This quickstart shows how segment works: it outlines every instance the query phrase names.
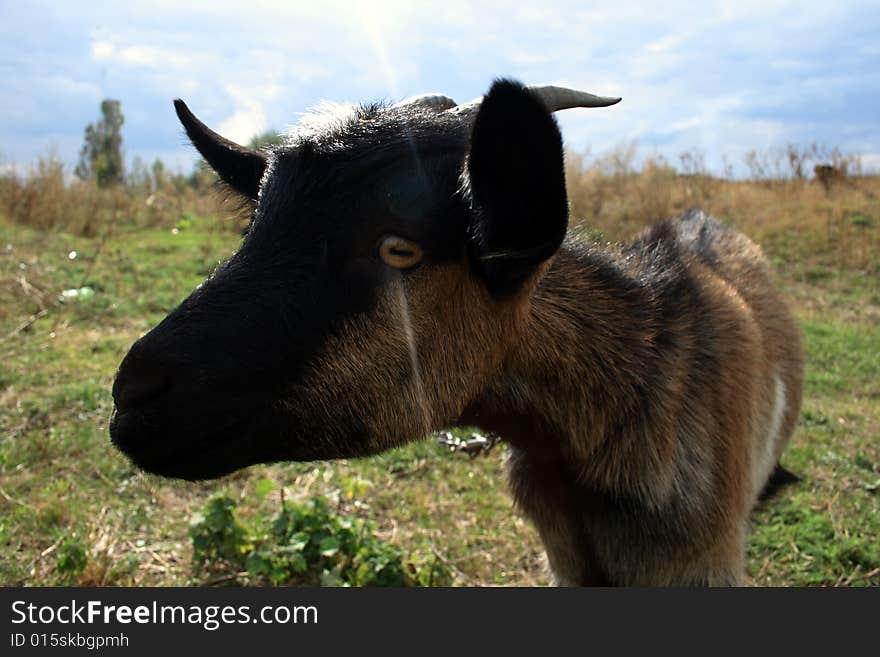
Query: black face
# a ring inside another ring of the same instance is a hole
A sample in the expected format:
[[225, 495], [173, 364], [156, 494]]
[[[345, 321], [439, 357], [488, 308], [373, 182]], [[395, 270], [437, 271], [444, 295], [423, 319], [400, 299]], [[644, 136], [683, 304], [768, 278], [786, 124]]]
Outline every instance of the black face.
[[[239, 250], [158, 325], [134, 344], [120, 366], [112, 391], [116, 408], [110, 426], [112, 442], [143, 469], [163, 475], [191, 479], [216, 477], [253, 463], [357, 456], [376, 451], [376, 422], [368, 423], [369, 408], [333, 412], [345, 406], [346, 388], [328, 386], [320, 398], [307, 384], [328, 361], [328, 344], [342, 333], [367, 341], [371, 328], [368, 320], [389, 286], [441, 263], [455, 263], [480, 275], [475, 253], [492, 249], [485, 236], [499, 235], [505, 249], [525, 239], [485, 225], [491, 218], [492, 195], [474, 174], [462, 185], [467, 153], [486, 170], [492, 153], [475, 150], [479, 140], [500, 151], [500, 169], [482, 177], [490, 181], [509, 166], [518, 174], [528, 169], [521, 160], [535, 157], [529, 149], [511, 153], [509, 144], [491, 131], [491, 125], [526, 125], [515, 116], [489, 122], [480, 133], [452, 117], [423, 110], [363, 108], [347, 122], [300, 137], [268, 158], [230, 143], [204, 127], [181, 103], [177, 110], [193, 142], [226, 183], [257, 202], [253, 223]], [[553, 141], [551, 173], [562, 180], [561, 146], [554, 120], [516, 84], [498, 83], [484, 103], [494, 113], [511, 105], [492, 101], [493, 95], [514, 94], [513, 110], [528, 119], [535, 117]], [[413, 270], [391, 266], [379, 256], [382, 239], [390, 235], [419, 244], [425, 256]], [[505, 207], [535, 207], [534, 198], [520, 204], [507, 197]], [[515, 268], [534, 266], [519, 255]], [[504, 290], [518, 276], [503, 275]], [[332, 420], [334, 438], [322, 438]], [[364, 368], [394, 366], [364, 362]], [[493, 255], [496, 270], [503, 263]]]
[[[329, 336], [355, 316], [368, 314], [389, 278], [406, 274], [384, 264], [377, 253], [383, 236], [396, 235], [423, 245], [426, 263], [462, 258], [467, 211], [456, 192], [464, 148], [447, 139], [440, 149], [435, 142], [378, 152], [342, 150], [326, 154], [307, 142], [276, 154], [270, 165], [253, 224], [240, 249], [155, 328], [135, 343], [120, 367], [114, 387], [116, 412], [111, 423], [112, 441], [138, 465], [151, 472], [183, 478], [215, 477], [251, 463], [288, 459], [305, 460], [338, 456], [314, 437], [321, 434], [320, 418], [290, 417], [286, 404]], [[363, 429], [352, 422], [345, 456], [369, 451]]]

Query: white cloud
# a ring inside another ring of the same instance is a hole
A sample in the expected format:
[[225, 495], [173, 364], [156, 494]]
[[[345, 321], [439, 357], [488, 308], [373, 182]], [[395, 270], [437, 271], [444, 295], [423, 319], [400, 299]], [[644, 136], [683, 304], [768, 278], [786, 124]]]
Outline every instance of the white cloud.
[[[132, 46], [120, 49], [119, 54], [122, 59], [128, 63], [150, 67], [155, 67], [162, 63], [167, 64], [169, 59], [174, 59], [156, 48], [141, 46]], [[178, 61], [183, 61], [182, 56]]]
[[670, 34], [648, 44], [644, 47], [649, 52], [657, 54], [666, 52], [681, 45], [684, 39], [683, 34]]
[[866, 173], [872, 173], [876, 174], [880, 173], [880, 153], [863, 153], [859, 156], [863, 171]]
[[226, 92], [234, 99], [236, 108], [232, 115], [220, 122], [218, 131], [227, 138], [238, 143], [246, 144], [252, 137], [265, 131], [268, 126], [265, 112], [259, 99], [261, 94], [270, 100], [276, 97], [279, 90], [275, 86], [264, 89], [262, 94], [231, 84], [226, 86]]
[[100, 86], [94, 83], [78, 80], [73, 78], [60, 75], [52, 75], [47, 80], [47, 86], [51, 88], [59, 97], [72, 97], [70, 96], [82, 97], [93, 100], [99, 100], [102, 94]]
[[99, 61], [154, 69], [173, 70], [183, 70], [196, 64], [204, 64], [206, 59], [205, 53], [195, 49], [160, 47], [135, 43], [121, 45], [108, 40], [97, 39], [92, 41], [90, 50], [93, 58]]
[[219, 132], [231, 140], [238, 143], [247, 144], [251, 138], [267, 130], [267, 123], [264, 111], [256, 103], [246, 108], [238, 110], [219, 124]]
[[91, 49], [92, 56], [96, 59], [100, 60], [104, 60], [112, 58], [115, 51], [115, 47], [113, 43], [103, 40], [97, 40], [92, 42]]

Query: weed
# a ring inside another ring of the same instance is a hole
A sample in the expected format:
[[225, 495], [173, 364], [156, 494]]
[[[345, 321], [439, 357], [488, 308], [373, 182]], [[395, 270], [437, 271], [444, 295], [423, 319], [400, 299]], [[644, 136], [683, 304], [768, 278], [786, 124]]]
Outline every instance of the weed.
[[400, 549], [375, 537], [369, 523], [341, 517], [331, 511], [325, 498], [315, 497], [303, 504], [284, 503], [273, 520], [266, 525], [259, 516], [247, 532], [236, 516], [234, 502], [226, 496], [218, 496], [209, 501], [203, 514], [197, 517], [191, 527], [194, 559], [198, 565], [244, 567], [248, 575], [256, 582], [265, 581], [275, 585], [378, 586], [449, 585], [452, 577], [446, 566], [436, 559], [429, 561], [421, 557], [406, 562]]
[[58, 549], [58, 555], [56, 563], [56, 570], [63, 578], [72, 578], [80, 574], [85, 570], [88, 560], [86, 549], [79, 539], [74, 535], [63, 540]]
[[241, 563], [249, 548], [245, 530], [234, 514], [235, 504], [231, 499], [222, 496], [211, 499], [206, 506], [203, 514], [195, 515], [190, 530], [193, 546], [193, 559], [197, 564], [221, 561], [235, 565]]

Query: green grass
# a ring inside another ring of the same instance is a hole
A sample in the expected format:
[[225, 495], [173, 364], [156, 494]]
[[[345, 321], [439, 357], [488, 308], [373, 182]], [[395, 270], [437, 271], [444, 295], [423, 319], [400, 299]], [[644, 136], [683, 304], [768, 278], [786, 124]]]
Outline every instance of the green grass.
[[[254, 467], [214, 482], [195, 484], [164, 480], [138, 472], [110, 446], [107, 430], [113, 372], [133, 341], [159, 320], [236, 247], [238, 236], [218, 222], [191, 216], [176, 231], [119, 228], [94, 240], [38, 231], [0, 221], [0, 584], [177, 585], [203, 582], [206, 576], [194, 564], [189, 528], [192, 517], [219, 491], [234, 500], [245, 524], [277, 515], [282, 498], [301, 502], [315, 495], [326, 496], [336, 514], [370, 521], [379, 538], [450, 565], [456, 584], [546, 584], [539, 540], [530, 525], [514, 513], [503, 479], [503, 448], [473, 461], [426, 441], [370, 459]], [[756, 512], [749, 547], [749, 572], [752, 583], [778, 585], [879, 584], [880, 485], [880, 295], [876, 273], [852, 270], [803, 254], [768, 252], [780, 265], [782, 286], [793, 301], [804, 332], [809, 360], [803, 410], [797, 433], [782, 460], [803, 479]], [[58, 300], [63, 290], [87, 286], [95, 290], [92, 298]], [[877, 222], [857, 220], [860, 229], [877, 231]]]
[[[801, 308], [806, 354], [806, 371], [803, 406], [798, 430], [783, 456], [783, 464], [802, 477], [802, 481], [756, 511], [749, 549], [750, 571], [756, 583], [782, 585], [880, 585], [880, 385], [880, 326], [874, 318], [877, 309], [876, 280], [849, 272], [830, 274], [834, 282], [812, 299], [825, 297], [823, 310]], [[810, 294], [808, 289], [797, 290], [800, 295]]]

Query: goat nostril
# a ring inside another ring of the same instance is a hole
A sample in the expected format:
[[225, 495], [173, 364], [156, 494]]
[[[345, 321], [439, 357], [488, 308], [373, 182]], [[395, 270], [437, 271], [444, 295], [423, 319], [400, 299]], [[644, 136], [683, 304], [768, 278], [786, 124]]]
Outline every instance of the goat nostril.
[[170, 379], [165, 369], [154, 365], [150, 367], [140, 367], [135, 371], [127, 371], [123, 368], [116, 380], [113, 390], [113, 397], [117, 408], [122, 411], [145, 404], [159, 396], [168, 388]]

